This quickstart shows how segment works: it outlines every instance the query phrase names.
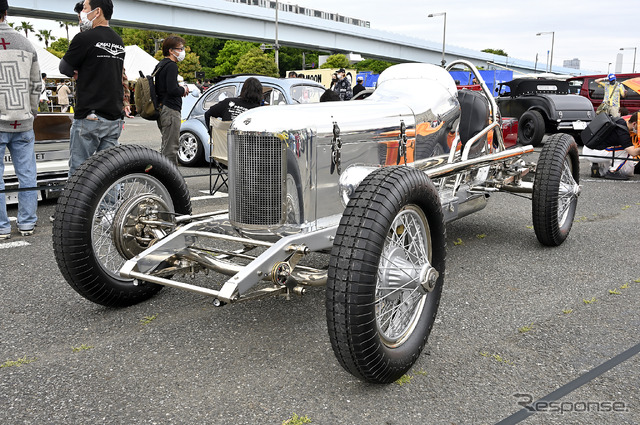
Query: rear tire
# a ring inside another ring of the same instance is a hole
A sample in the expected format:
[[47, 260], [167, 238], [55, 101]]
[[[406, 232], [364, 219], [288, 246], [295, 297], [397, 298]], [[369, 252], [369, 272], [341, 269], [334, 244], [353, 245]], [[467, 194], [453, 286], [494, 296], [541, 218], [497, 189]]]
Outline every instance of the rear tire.
[[433, 325], [439, 304], [445, 273], [445, 227], [437, 190], [423, 172], [407, 167], [385, 167], [370, 174], [358, 187], [348, 204], [338, 228], [330, 259], [326, 297], [326, 309], [328, 330], [335, 356], [346, 371], [367, 382], [388, 384], [395, 381], [408, 371], [419, 357]]
[[53, 242], [55, 258], [62, 274], [73, 289], [92, 302], [111, 307], [128, 306], [148, 299], [160, 290], [163, 286], [122, 278], [118, 273], [124, 262], [141, 252], [157, 240], [157, 234], [145, 231], [147, 226], [137, 219], [136, 214], [145, 209], [162, 211], [148, 213], [159, 216], [155, 221], [161, 220], [171, 222], [176, 214], [189, 214], [191, 210], [189, 193], [185, 181], [175, 166], [157, 151], [133, 145], [123, 145], [99, 152], [84, 162], [67, 183], [58, 200], [53, 227]]
[[520, 118], [518, 126], [518, 139], [521, 144], [526, 145], [531, 145], [535, 147], [540, 145], [545, 134], [545, 130], [546, 128], [544, 118], [540, 112], [533, 110], [528, 110]]
[[577, 144], [569, 134], [558, 133], [551, 136], [547, 141], [541, 152], [537, 166], [533, 189], [532, 216], [535, 233], [541, 244], [548, 246], [559, 246], [567, 238], [572, 226], [575, 214], [579, 192], [579, 160]]

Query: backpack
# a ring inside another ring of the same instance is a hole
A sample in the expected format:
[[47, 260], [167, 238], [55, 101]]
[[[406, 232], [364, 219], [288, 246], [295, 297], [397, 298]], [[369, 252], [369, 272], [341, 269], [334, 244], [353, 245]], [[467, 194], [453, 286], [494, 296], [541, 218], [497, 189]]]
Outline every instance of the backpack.
[[134, 99], [136, 110], [143, 119], [156, 121], [159, 117], [159, 111], [157, 95], [156, 95], [154, 79], [156, 74], [167, 64], [166, 63], [161, 66], [157, 67], [152, 74], [146, 76], [139, 70], [140, 76], [136, 81]]

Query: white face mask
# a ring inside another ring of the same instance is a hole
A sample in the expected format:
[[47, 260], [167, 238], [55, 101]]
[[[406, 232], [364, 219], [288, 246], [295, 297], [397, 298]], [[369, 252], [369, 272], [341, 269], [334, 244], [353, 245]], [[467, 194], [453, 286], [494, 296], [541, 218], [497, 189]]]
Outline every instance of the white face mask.
[[88, 15], [97, 9], [98, 8], [94, 9], [89, 12], [83, 12], [85, 11], [80, 12], [80, 21], [79, 28], [81, 32], [88, 30], [93, 28], [93, 22], [97, 17], [97, 15], [91, 20], [88, 19]]
[[174, 53], [174, 57], [176, 57], [177, 61], [180, 62], [185, 59], [186, 54], [184, 49], [176, 56]]

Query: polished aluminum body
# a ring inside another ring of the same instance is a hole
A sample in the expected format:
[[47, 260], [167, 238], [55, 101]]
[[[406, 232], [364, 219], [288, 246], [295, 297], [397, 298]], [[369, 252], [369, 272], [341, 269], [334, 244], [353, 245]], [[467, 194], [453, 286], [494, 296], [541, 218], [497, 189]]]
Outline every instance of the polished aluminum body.
[[[489, 192], [504, 190], [530, 193], [531, 185], [520, 178], [534, 168], [519, 158], [534, 149], [530, 146], [505, 150], [501, 133], [497, 107], [485, 84], [481, 83], [486, 98], [488, 126], [467, 140], [461, 140], [458, 129], [461, 117], [461, 109], [455, 84], [447, 70], [428, 64], [402, 64], [390, 68], [381, 75], [377, 90], [367, 100], [253, 109], [242, 114], [234, 121], [228, 134], [229, 152], [229, 211], [213, 212], [207, 215], [177, 217], [177, 229], [125, 263], [120, 272], [121, 276], [185, 289], [213, 296], [220, 302], [230, 302], [278, 293], [300, 293], [303, 286], [324, 285], [327, 271], [302, 267], [297, 263], [310, 252], [330, 250], [343, 211], [350, 195], [367, 174], [382, 166], [395, 165], [412, 166], [424, 171], [438, 187], [446, 221], [451, 221], [483, 208]], [[165, 277], [180, 272], [194, 273], [200, 270], [211, 270], [231, 276], [219, 289], [204, 288]], [[238, 243], [238, 249], [204, 248], [206, 243]], [[272, 282], [272, 288], [251, 289], [261, 281]], [[482, 80], [474, 66], [462, 61], [452, 63], [467, 66]], [[264, 251], [253, 256], [248, 254], [255, 246]], [[492, 142], [486, 136], [496, 134]]]
[[[460, 113], [454, 82], [444, 69], [426, 64], [406, 64], [391, 68], [381, 75], [376, 91], [367, 100], [347, 102], [332, 102], [310, 105], [293, 105], [277, 108], [258, 108], [248, 111], [233, 122], [229, 135], [229, 170], [231, 178], [230, 215], [232, 222], [245, 233], [259, 238], [261, 234], [286, 234], [302, 227], [313, 227], [319, 218], [341, 213], [344, 206], [337, 188], [341, 172], [355, 164], [384, 166], [391, 151], [396, 152], [390, 146], [399, 144], [402, 134], [415, 134], [417, 128], [438, 128], [430, 137], [445, 140], [448, 133], [455, 130]], [[339, 128], [339, 165], [332, 154], [337, 149], [334, 128]], [[296, 213], [287, 215], [287, 207], [297, 209]], [[291, 205], [292, 198], [298, 198], [299, 206]], [[413, 146], [414, 154], [421, 146]]]

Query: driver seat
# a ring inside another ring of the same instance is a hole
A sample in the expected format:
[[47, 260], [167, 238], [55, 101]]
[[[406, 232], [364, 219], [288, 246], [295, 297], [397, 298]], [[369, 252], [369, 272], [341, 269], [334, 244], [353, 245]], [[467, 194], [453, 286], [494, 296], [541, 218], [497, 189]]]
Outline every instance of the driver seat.
[[458, 91], [458, 98], [461, 110], [459, 129], [460, 140], [463, 147], [469, 140], [485, 128], [489, 122], [489, 105], [483, 94], [480, 92], [464, 89]]

